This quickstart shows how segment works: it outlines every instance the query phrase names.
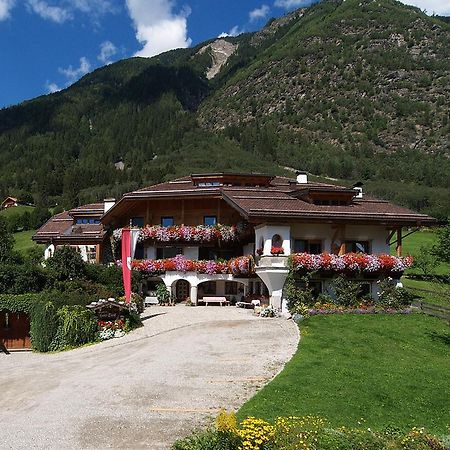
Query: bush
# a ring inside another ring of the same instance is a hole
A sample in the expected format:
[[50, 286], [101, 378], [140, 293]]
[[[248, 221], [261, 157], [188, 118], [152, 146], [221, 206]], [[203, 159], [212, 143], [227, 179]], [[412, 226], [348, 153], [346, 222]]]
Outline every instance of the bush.
[[314, 290], [310, 286], [310, 276], [306, 275], [300, 279], [300, 283], [304, 285], [301, 287], [298, 286], [298, 282], [295, 278], [294, 274], [290, 273], [287, 278], [286, 283], [284, 289], [284, 295], [286, 296], [288, 309], [291, 314], [300, 313], [303, 311], [305, 305], [307, 306], [311, 306], [315, 303], [314, 294]]
[[64, 306], [57, 311], [58, 323], [57, 331], [51, 344], [51, 350], [60, 350], [69, 347], [77, 347], [96, 340], [97, 324], [97, 320], [94, 313], [79, 305], [73, 306]]
[[86, 265], [81, 256], [76, 250], [70, 247], [65, 246], [56, 250], [52, 258], [47, 261], [47, 266], [56, 280], [63, 281], [84, 278]]
[[362, 294], [361, 284], [355, 281], [347, 279], [344, 275], [339, 275], [332, 280], [331, 289], [334, 295], [334, 302], [339, 305], [348, 307], [352, 307], [357, 306], [361, 301], [361, 292]]
[[380, 281], [380, 287], [377, 305], [384, 307], [382, 308], [397, 309], [402, 309], [408, 306], [410, 306], [415, 297], [407, 290], [403, 288], [398, 287], [393, 283], [391, 279], [387, 278]]
[[167, 289], [166, 285], [163, 283], [159, 283], [156, 288], [156, 293], [159, 304], [166, 304], [170, 302], [171, 298], [170, 292]]
[[44, 301], [33, 308], [30, 330], [32, 348], [40, 352], [46, 352], [50, 350], [52, 342], [56, 335], [58, 327], [58, 318], [57, 311], [54, 304], [49, 301]]
[[4, 293], [15, 294], [35, 293], [41, 291], [45, 288], [47, 281], [46, 273], [41, 267], [27, 263], [23, 265], [3, 264], [5, 265], [0, 265], [0, 292]]

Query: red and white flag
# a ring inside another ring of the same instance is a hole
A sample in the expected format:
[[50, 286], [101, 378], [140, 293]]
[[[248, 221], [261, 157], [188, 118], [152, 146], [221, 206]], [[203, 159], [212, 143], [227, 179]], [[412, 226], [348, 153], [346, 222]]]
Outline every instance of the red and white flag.
[[128, 228], [122, 228], [122, 265], [123, 279], [126, 302], [128, 303], [131, 301], [132, 283], [132, 259], [133, 259], [137, 243], [139, 230], [136, 230]]

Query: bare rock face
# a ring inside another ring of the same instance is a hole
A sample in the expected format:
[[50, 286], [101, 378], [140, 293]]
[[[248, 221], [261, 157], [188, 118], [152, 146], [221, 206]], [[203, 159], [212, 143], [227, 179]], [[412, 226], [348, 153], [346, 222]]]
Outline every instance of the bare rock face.
[[207, 78], [210, 79], [214, 78], [220, 71], [221, 69], [226, 63], [229, 58], [236, 50], [238, 46], [224, 39], [219, 39], [203, 47], [199, 50], [199, 54], [204, 54], [206, 51], [210, 51], [212, 59], [212, 65], [208, 70], [206, 74]]

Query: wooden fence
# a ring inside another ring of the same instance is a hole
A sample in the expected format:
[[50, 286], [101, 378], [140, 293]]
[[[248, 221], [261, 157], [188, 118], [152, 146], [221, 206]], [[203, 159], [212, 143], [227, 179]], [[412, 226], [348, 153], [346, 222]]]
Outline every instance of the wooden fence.
[[413, 302], [412, 306], [416, 307], [421, 310], [425, 314], [444, 319], [445, 320], [450, 323], [450, 308], [421, 301], [418, 300]]

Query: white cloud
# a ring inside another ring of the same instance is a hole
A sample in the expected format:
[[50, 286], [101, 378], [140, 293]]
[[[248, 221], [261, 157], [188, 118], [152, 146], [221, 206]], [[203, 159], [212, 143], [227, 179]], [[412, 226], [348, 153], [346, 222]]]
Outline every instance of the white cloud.
[[16, 0], [0, 0], [0, 21], [7, 20], [10, 16], [10, 12], [13, 7], [14, 7], [15, 1]]
[[403, 3], [410, 5], [416, 6], [424, 10], [428, 14], [446, 15], [450, 15], [450, 0], [402, 0]]
[[[45, 0], [25, 0], [29, 11], [38, 15], [43, 19], [52, 21], [56, 23], [61, 24], [67, 21], [74, 19], [76, 13], [80, 13], [88, 15], [91, 20], [95, 23], [97, 22], [99, 17], [107, 13], [115, 13], [119, 11], [118, 7], [113, 5], [110, 0], [61, 0], [58, 2], [55, 1], [49, 2]], [[0, 0], [0, 2], [5, 1], [16, 1], [14, 0]]]
[[118, 51], [116, 46], [110, 41], [104, 41], [100, 46], [100, 54], [96, 58], [104, 64], [111, 64], [112, 60], [110, 59], [115, 55], [116, 55]]
[[48, 93], [51, 94], [60, 91], [61, 89], [56, 83], [50, 82], [49, 83], [48, 79], [45, 85], [45, 89], [46, 88]]
[[249, 16], [250, 22], [253, 22], [267, 17], [270, 11], [270, 7], [269, 6], [264, 4], [259, 8], [253, 9], [255, 10], [250, 11]]
[[27, 5], [30, 10], [35, 13], [39, 15], [42, 19], [49, 20], [61, 24], [73, 18], [71, 12], [67, 9], [59, 6], [55, 6], [49, 5], [46, 1], [38, 0], [27, 0]]
[[80, 65], [78, 68], [74, 68], [71, 64], [67, 69], [60, 68], [57, 70], [67, 78], [67, 86], [73, 83], [81, 77], [86, 74], [91, 70], [91, 65], [86, 57], [80, 57]]
[[174, 12], [175, 1], [171, 0], [126, 0], [128, 10], [136, 31], [136, 39], [144, 46], [135, 56], [150, 57], [172, 49], [189, 47], [192, 41], [187, 35], [187, 18], [190, 13], [190, 9], [184, 9], [177, 13]]
[[307, 6], [308, 6], [313, 2], [310, 0], [275, 0], [274, 6], [288, 10], [295, 8]]
[[242, 28], [241, 30], [237, 25], [227, 32], [223, 32], [217, 37], [219, 38], [230, 37], [234, 37], [239, 35], [245, 32]]

